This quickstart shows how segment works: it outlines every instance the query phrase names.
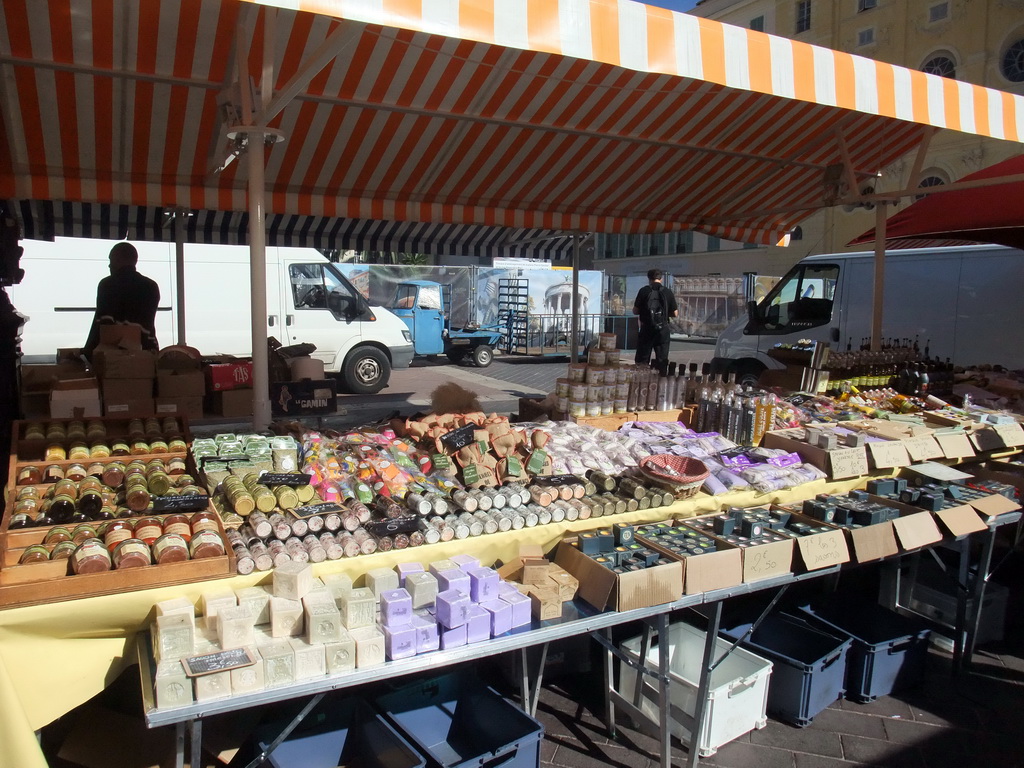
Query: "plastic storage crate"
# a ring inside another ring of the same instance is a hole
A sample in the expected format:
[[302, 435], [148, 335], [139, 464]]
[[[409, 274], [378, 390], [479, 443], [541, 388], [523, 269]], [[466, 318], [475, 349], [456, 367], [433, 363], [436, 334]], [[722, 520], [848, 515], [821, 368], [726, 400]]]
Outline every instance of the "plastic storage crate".
[[[914, 584], [906, 608], [952, 630], [956, 617], [956, 596], [932, 584], [919, 581]], [[1005, 634], [1005, 625], [1009, 590], [1005, 586], [991, 582], [986, 584], [976, 640], [976, 645], [1003, 641]], [[952, 652], [953, 644], [951, 639], [938, 632], [933, 632], [931, 642]], [[973, 608], [975, 600], [968, 598], [968, 609]], [[954, 585], [949, 589], [957, 589]]]
[[[774, 717], [801, 727], [810, 724], [818, 713], [843, 696], [846, 671], [846, 657], [852, 641], [812, 627], [801, 618], [778, 613], [769, 615], [741, 645], [757, 654], [771, 660], [775, 665], [768, 693], [767, 710]], [[730, 625], [722, 633], [734, 640], [742, 637], [751, 626], [751, 622]]]
[[[708, 696], [707, 715], [697, 746], [700, 756], [712, 755], [720, 746], [756, 728], [763, 728], [766, 724], [766, 706], [772, 663], [742, 648], [738, 648], [712, 672]], [[669, 627], [669, 668], [672, 681], [669, 690], [672, 704], [692, 716], [695, 712], [706, 633], [687, 624], [675, 623]], [[638, 670], [620, 662], [618, 693], [632, 701]], [[638, 663], [642, 639], [637, 636], [622, 643], [621, 650]], [[682, 741], [690, 743], [690, 729], [670, 716], [670, 731]], [[641, 710], [655, 721], [659, 718], [657, 699], [641, 698]], [[649, 669], [657, 670], [660, 658], [660, 644], [653, 644], [648, 650], [646, 665]], [[716, 644], [716, 660], [730, 647], [730, 643], [718, 637]]]
[[[351, 697], [340, 701], [322, 702], [268, 757], [265, 764], [278, 768], [335, 768], [340, 765], [368, 768], [423, 768], [426, 760], [381, 715], [374, 713], [368, 705], [359, 698]], [[287, 723], [282, 722], [259, 730], [257, 740], [260, 750], [264, 750], [275, 739]]]
[[921, 620], [903, 616], [876, 604], [844, 602], [840, 604], [800, 606], [799, 612], [815, 625], [825, 630], [851, 638], [852, 644], [847, 666], [846, 697], [855, 702], [866, 703], [903, 688], [911, 687], [921, 682], [924, 676], [930, 633]]
[[426, 764], [432, 768], [470, 768], [500, 765], [504, 768], [534, 768], [539, 766], [543, 726], [472, 676], [455, 673], [429, 679], [394, 690], [377, 698], [375, 704], [388, 720], [398, 728], [426, 758]]

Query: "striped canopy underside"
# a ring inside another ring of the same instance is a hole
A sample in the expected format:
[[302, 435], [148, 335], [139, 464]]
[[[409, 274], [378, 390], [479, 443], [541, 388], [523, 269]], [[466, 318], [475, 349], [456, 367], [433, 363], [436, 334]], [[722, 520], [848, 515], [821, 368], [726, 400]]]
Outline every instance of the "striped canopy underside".
[[284, 0], [261, 4], [228, 0], [4, 0], [0, 14], [0, 199], [127, 205], [141, 212], [180, 207], [195, 211], [244, 212], [247, 208], [245, 159], [214, 172], [230, 155], [218, 97], [235, 80], [236, 38], [249, 48], [244, 60], [257, 86], [267, 58], [277, 94], [327, 40], [336, 54], [268, 124], [286, 138], [265, 150], [268, 215], [296, 217], [294, 228], [316, 229], [325, 220], [367, 220], [570, 232], [653, 233], [690, 229], [733, 240], [773, 243], [815, 209], [833, 204], [837, 187], [826, 183], [827, 169], [846, 161], [866, 179], [919, 144], [925, 124], [1021, 141], [1024, 130], [1024, 98], [622, 0]]

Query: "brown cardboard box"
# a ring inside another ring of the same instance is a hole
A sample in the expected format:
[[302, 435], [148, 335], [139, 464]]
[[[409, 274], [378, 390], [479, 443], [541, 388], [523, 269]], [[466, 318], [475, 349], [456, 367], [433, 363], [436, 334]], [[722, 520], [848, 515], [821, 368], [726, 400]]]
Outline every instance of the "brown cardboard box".
[[95, 378], [82, 378], [55, 382], [49, 396], [49, 404], [50, 416], [54, 418], [77, 418], [93, 416], [97, 417], [101, 415], [101, 405], [99, 385]]
[[129, 416], [129, 417], [154, 415], [155, 411], [155, 405], [153, 397], [148, 398], [118, 401], [104, 401], [104, 415], [109, 416], [120, 417]]
[[[843, 529], [835, 528], [829, 531], [795, 538], [796, 550], [801, 564], [804, 571], [819, 570], [849, 562], [851, 558], [846, 538]], [[816, 520], [794, 513], [795, 518], [819, 526], [825, 525]]]
[[199, 369], [178, 372], [174, 371], [157, 370], [157, 397], [164, 398], [203, 397], [206, 392], [206, 382], [203, 372]]
[[148, 351], [101, 347], [96, 349], [93, 358], [95, 367], [101, 378], [111, 379], [116, 378], [155, 378], [155, 353]]
[[743, 564], [741, 550], [737, 548], [730, 548], [704, 554], [685, 557], [680, 557], [659, 545], [656, 540], [644, 537], [637, 537], [637, 541], [658, 552], [668, 559], [678, 562], [682, 570], [683, 593], [689, 595], [697, 594], [735, 586], [743, 583]]
[[803, 428], [770, 431], [764, 435], [763, 444], [765, 448], [780, 448], [790, 452], [796, 452], [807, 462], [827, 473], [831, 479], [842, 479], [869, 474], [869, 470], [866, 448], [842, 447], [830, 451], [811, 445], [799, 438], [803, 436]]
[[915, 549], [941, 541], [942, 535], [931, 513], [926, 510], [922, 510], [915, 513], [907, 514], [893, 521], [893, 526], [902, 549], [907, 550]]
[[203, 397], [157, 397], [154, 402], [155, 414], [161, 416], [169, 416], [173, 415], [184, 416], [191, 420], [197, 420], [203, 418]]
[[141, 327], [135, 324], [119, 323], [117, 324], [100, 325], [99, 344], [105, 346], [118, 347], [124, 349], [142, 350], [141, 337]]
[[116, 378], [114, 379], [101, 379], [100, 383], [102, 396], [104, 401], [113, 403], [131, 400], [139, 400], [153, 397], [153, 378]]
[[207, 365], [204, 370], [208, 385], [207, 389], [212, 392], [231, 390], [252, 387], [252, 361], [244, 361], [224, 362]]
[[608, 607], [621, 611], [673, 602], [682, 596], [682, 564], [674, 562], [620, 575], [614, 573], [578, 551], [569, 540], [564, 540], [558, 545], [555, 562], [575, 577], [580, 583], [578, 596], [594, 607], [603, 610]]
[[212, 414], [228, 417], [247, 417], [253, 414], [253, 389], [237, 389], [232, 390], [214, 392], [209, 395], [208, 411]]
[[[862, 563], [874, 561], [897, 554], [899, 550], [891, 521], [885, 521], [881, 523], [860, 528], [848, 528], [831, 525], [845, 534], [855, 562]], [[790, 512], [796, 519], [811, 525], [830, 525], [800, 514], [800, 505], [779, 507]], [[891, 504], [890, 500], [872, 496], [878, 503]]]

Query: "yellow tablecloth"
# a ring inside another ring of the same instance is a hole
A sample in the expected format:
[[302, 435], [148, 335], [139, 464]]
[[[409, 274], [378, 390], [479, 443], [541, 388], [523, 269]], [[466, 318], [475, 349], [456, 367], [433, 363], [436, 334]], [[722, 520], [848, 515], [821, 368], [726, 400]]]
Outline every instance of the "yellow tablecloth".
[[[195, 602], [212, 586], [235, 589], [270, 582], [272, 573], [254, 573], [246, 576], [0, 611], [0, 765], [21, 768], [47, 768], [34, 732], [99, 693], [128, 665], [134, 663], [135, 634], [149, 625], [155, 602], [182, 596]], [[788, 491], [766, 494], [736, 492], [713, 497], [702, 494], [668, 507], [543, 526], [314, 565], [315, 575], [345, 571], [354, 578], [371, 569], [412, 561], [429, 562], [464, 552], [479, 557], [484, 564], [515, 558], [521, 543], [539, 544], [549, 552], [566, 533], [603, 527], [615, 522], [640, 523], [712, 513], [730, 507], [746, 507], [776, 503], [792, 503], [823, 492], [842, 493], [863, 485], [865, 478], [834, 482], [816, 481]]]

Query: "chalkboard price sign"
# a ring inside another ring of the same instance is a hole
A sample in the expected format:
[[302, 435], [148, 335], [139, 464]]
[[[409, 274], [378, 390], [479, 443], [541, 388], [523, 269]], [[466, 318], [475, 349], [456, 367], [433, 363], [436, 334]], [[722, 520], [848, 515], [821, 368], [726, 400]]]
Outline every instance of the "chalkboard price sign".
[[294, 508], [290, 510], [293, 515], [300, 518], [326, 514], [343, 511], [344, 507], [334, 502], [323, 502]]
[[370, 521], [364, 524], [364, 528], [372, 534], [376, 536], [392, 536], [398, 534], [415, 532], [418, 528], [418, 522], [419, 518], [416, 516], [407, 516], [409, 517], [393, 518], [384, 520]]
[[295, 473], [279, 473], [263, 472], [259, 478], [261, 484], [268, 486], [284, 486], [297, 487], [309, 485], [311, 481], [311, 476], [303, 472]]
[[474, 431], [478, 428], [474, 425], [470, 424], [447, 433], [441, 436], [440, 440], [445, 447], [450, 451], [455, 452], [468, 445], [474, 442]]
[[538, 476], [534, 478], [533, 483], [539, 485], [559, 487], [558, 486], [577, 484], [585, 482], [576, 475], [566, 474], [564, 475], [558, 475]]
[[256, 663], [253, 653], [246, 647], [215, 652], [187, 658], [181, 661], [188, 677], [196, 677], [252, 665]]
[[209, 504], [209, 497], [205, 495], [195, 494], [196, 495], [176, 496], [159, 496], [153, 498], [153, 508], [155, 512], [166, 512], [170, 511], [181, 512], [194, 512], [206, 510]]

